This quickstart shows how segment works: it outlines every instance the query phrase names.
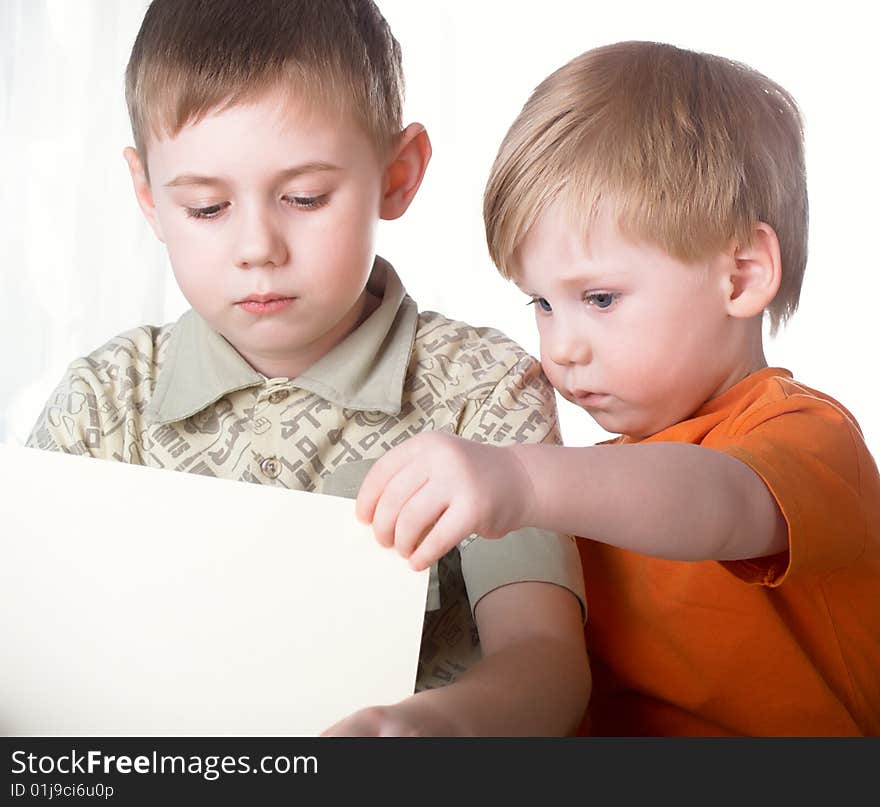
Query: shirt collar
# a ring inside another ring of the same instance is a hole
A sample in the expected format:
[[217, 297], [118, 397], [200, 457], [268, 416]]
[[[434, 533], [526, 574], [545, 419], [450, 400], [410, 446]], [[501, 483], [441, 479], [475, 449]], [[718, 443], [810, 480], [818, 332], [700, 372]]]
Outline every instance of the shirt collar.
[[[403, 386], [418, 323], [418, 311], [415, 303], [407, 294], [397, 274], [388, 262], [377, 256], [366, 288], [382, 299], [372, 314], [342, 341], [298, 377], [290, 381], [293, 386], [308, 390], [340, 407], [396, 415], [401, 411]], [[265, 383], [267, 379], [252, 367], [221, 335], [217, 333], [195, 312], [190, 309], [175, 325], [151, 400], [144, 413], [146, 418], [157, 425], [189, 418], [228, 393]]]

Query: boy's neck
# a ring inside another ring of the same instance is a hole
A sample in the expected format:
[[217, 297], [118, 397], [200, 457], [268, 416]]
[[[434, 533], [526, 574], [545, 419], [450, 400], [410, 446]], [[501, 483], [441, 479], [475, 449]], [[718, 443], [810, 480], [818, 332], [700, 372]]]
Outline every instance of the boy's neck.
[[719, 383], [709, 400], [716, 398], [749, 376], [768, 366], [763, 349], [762, 327], [760, 320], [756, 323], [744, 323], [742, 338], [736, 343], [736, 347], [725, 363], [726, 367], [720, 378]]

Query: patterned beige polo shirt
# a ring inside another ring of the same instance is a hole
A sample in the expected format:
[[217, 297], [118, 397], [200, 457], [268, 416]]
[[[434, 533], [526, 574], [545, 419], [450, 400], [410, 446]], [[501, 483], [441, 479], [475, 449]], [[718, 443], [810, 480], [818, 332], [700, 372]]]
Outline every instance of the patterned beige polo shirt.
[[[554, 394], [538, 363], [513, 341], [494, 329], [472, 327], [432, 312], [419, 312], [390, 265], [378, 257], [369, 284], [382, 303], [355, 331], [298, 378], [266, 378], [252, 368], [229, 343], [191, 310], [171, 325], [132, 329], [71, 364], [30, 435], [29, 446], [267, 485], [354, 497], [368, 466], [391, 447], [424, 430], [442, 430], [485, 443], [560, 442]], [[479, 658], [479, 641], [471, 613], [481, 597], [499, 586], [522, 581], [548, 581], [570, 589], [584, 604], [583, 578], [573, 538], [526, 528], [494, 541], [468, 536], [432, 570], [416, 689], [449, 683]]]

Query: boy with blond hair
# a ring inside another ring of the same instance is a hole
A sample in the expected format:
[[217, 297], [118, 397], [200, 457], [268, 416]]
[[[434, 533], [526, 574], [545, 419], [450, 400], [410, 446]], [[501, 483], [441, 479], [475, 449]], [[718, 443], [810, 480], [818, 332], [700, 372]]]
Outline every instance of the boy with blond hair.
[[358, 516], [373, 523], [378, 539], [423, 568], [469, 530], [490, 538], [527, 525], [578, 535], [590, 606], [586, 635], [594, 685], [585, 733], [622, 735], [877, 735], [880, 730], [880, 479], [856, 421], [841, 404], [766, 363], [762, 343], [763, 318], [775, 329], [796, 310], [806, 260], [807, 198], [800, 113], [788, 92], [755, 70], [727, 59], [652, 42], [623, 42], [587, 52], [556, 71], [537, 88], [504, 139], [487, 185], [484, 210], [490, 253], [503, 275], [518, 284], [534, 305], [544, 371], [558, 391], [619, 437], [594, 447], [484, 446], [438, 435], [417, 437], [376, 463], [358, 494]]
[[[553, 392], [536, 361], [503, 334], [418, 310], [392, 267], [374, 252], [377, 221], [402, 216], [417, 191], [431, 154], [424, 126], [402, 126], [401, 49], [378, 10], [370, 0], [154, 0], [147, 11], [127, 65], [126, 92], [136, 147], [124, 150], [137, 201], [156, 236], [165, 243], [176, 279], [192, 308], [176, 323], [130, 330], [71, 365], [30, 435], [29, 446], [286, 488], [353, 496], [371, 462], [418, 431], [437, 430], [492, 444], [560, 441]], [[326, 734], [561, 734], [574, 732], [587, 703], [589, 672], [583, 637], [583, 578], [572, 538], [527, 528], [513, 531], [504, 544], [471, 536], [432, 567], [416, 693], [400, 703], [369, 707], [328, 728]], [[382, 676], [382, 659], [368, 658], [350, 674]], [[298, 540], [294, 513], [286, 529]]]

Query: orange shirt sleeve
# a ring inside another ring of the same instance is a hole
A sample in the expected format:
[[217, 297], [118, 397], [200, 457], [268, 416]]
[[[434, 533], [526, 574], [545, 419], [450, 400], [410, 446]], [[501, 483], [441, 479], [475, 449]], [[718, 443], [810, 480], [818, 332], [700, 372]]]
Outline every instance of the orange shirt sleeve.
[[760, 476], [777, 502], [789, 528], [789, 552], [766, 558], [724, 563], [729, 570], [745, 581], [775, 587], [794, 577], [825, 574], [854, 564], [864, 553], [872, 531], [877, 531], [880, 484], [876, 465], [865, 444], [860, 429], [850, 414], [832, 399], [781, 383], [778, 394], [740, 414], [720, 433], [708, 436], [703, 445], [723, 451], [745, 463]]

